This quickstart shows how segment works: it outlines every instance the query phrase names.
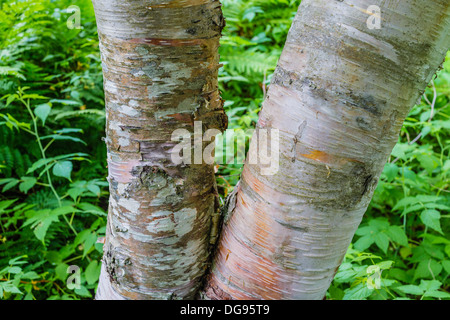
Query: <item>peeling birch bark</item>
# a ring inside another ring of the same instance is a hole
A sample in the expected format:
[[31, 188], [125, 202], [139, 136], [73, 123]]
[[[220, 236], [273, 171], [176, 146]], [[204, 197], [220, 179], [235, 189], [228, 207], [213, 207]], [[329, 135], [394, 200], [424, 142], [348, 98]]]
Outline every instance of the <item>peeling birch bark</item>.
[[227, 122], [218, 89], [219, 41], [224, 22], [219, 1], [211, 0], [151, 0], [147, 1], [129, 0], [93, 0], [98, 28], [103, 69], [107, 119], [106, 136], [110, 190], [110, 201], [101, 277], [96, 299], [193, 299], [207, 267], [213, 217], [216, 213], [217, 195], [213, 165], [204, 163], [188, 165], [172, 163], [171, 151], [179, 142], [170, 140], [175, 129], [186, 129], [193, 133], [194, 121], [202, 121], [204, 130], [213, 128], [224, 131]]
[[[262, 129], [280, 129], [280, 167], [276, 174], [269, 176], [261, 174], [262, 166], [246, 163], [244, 168], [232, 213], [224, 227], [212, 270], [203, 293], [208, 299], [322, 299], [343, 259], [345, 253], [370, 201], [382, 170], [397, 140], [402, 124], [410, 109], [422, 94], [450, 47], [450, 2], [446, 0], [338, 0], [303, 0], [290, 31], [261, 112], [256, 133]], [[367, 24], [367, 9], [372, 4], [381, 8], [381, 29], [368, 29]]]

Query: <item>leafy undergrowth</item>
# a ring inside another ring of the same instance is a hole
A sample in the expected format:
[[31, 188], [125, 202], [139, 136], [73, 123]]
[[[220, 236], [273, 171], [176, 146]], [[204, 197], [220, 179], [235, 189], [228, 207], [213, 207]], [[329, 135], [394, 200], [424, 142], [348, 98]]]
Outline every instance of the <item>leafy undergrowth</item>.
[[[103, 246], [96, 240], [104, 235], [108, 195], [106, 177], [106, 147], [101, 139], [104, 134], [104, 99], [100, 57], [94, 16], [90, 1], [66, 1], [35, 0], [21, 2], [5, 1], [0, 12], [0, 98], [0, 165], [0, 297], [7, 299], [69, 299], [92, 298], [98, 281]], [[83, 29], [68, 29], [66, 22], [71, 15], [66, 9], [75, 3], [80, 8]]]
[[[104, 236], [108, 200], [106, 150], [103, 140], [105, 121], [100, 57], [93, 10], [90, 0], [65, 1], [33, 0], [19, 2], [4, 0], [0, 14], [0, 145], [0, 297], [4, 299], [91, 299], [95, 293], [103, 247], [97, 240]], [[450, 62], [447, 62], [406, 120], [399, 140], [385, 169], [367, 213], [327, 294], [327, 299], [449, 299], [450, 249], [449, 231], [450, 192], [449, 187], [450, 165], [449, 155], [450, 143]], [[254, 129], [262, 102], [300, 0], [223, 0], [227, 22], [220, 52], [223, 66], [220, 70], [220, 85], [230, 123], [229, 129]], [[221, 195], [225, 197], [239, 180], [241, 163], [217, 165], [217, 180]], [[71, 4], [81, 8], [81, 29], [68, 29], [66, 21], [73, 14], [66, 10]]]

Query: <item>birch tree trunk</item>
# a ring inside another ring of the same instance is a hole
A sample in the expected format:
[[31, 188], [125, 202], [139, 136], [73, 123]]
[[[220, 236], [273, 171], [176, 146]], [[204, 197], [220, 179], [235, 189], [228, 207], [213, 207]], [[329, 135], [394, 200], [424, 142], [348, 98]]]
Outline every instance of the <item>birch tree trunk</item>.
[[[212, 270], [203, 293], [210, 299], [322, 299], [343, 259], [345, 253], [370, 201], [385, 163], [397, 141], [400, 128], [411, 107], [423, 93], [450, 46], [450, 2], [446, 0], [303, 0], [290, 31], [260, 115], [256, 131], [278, 129], [279, 133], [280, 160], [278, 172], [272, 175], [263, 175], [261, 165], [246, 163], [239, 186], [229, 205], [230, 216], [224, 227]], [[381, 8], [381, 29], [374, 28], [377, 17], [371, 15], [371, 4]], [[256, 148], [256, 140], [252, 139], [250, 150]]]
[[176, 164], [171, 160], [171, 149], [180, 142], [171, 140], [173, 130], [183, 129], [193, 132], [194, 121], [202, 121], [204, 130], [211, 128], [223, 130], [226, 126], [226, 117], [223, 112], [217, 81], [219, 62], [218, 50], [219, 40], [224, 23], [219, 0], [93, 0], [97, 22], [103, 66], [107, 121], [106, 137], [110, 188], [110, 202], [102, 270], [96, 299], [193, 299], [206, 268], [210, 247], [210, 235], [217, 199], [213, 164], [202, 163], [190, 165]]

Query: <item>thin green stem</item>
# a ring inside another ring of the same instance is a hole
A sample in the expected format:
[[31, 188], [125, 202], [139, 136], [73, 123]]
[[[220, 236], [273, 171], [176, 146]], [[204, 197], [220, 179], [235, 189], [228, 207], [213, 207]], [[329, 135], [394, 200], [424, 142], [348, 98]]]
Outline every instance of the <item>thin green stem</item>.
[[[46, 160], [47, 158], [45, 152], [49, 145], [48, 143], [45, 149], [41, 142], [38, 130], [37, 119], [34, 115], [31, 109], [30, 104], [30, 100], [24, 101], [21, 97], [19, 100], [24, 104], [32, 120], [34, 129], [34, 133], [38, 145], [40, 150], [42, 159]], [[48, 182], [48, 186], [52, 191], [56, 198], [58, 202], [59, 207], [62, 207], [61, 199], [55, 188], [54, 188], [50, 173], [48, 169], [48, 164], [46, 164], [44, 170], [46, 173]], [[78, 234], [69, 221], [65, 215], [63, 215], [65, 221], [66, 221], [70, 228], [76, 236]]]
[[74, 211], [71, 216], [70, 223], [70, 225], [72, 225], [75, 214], [75, 211]]
[[83, 258], [83, 255], [78, 256], [73, 258], [68, 259], [68, 260], [62, 262], [64, 263], [73, 262], [71, 261], [77, 260]]
[[36, 185], [40, 185], [46, 187], [50, 187], [50, 185], [48, 184], [37, 182], [36, 181]]
[[45, 146], [43, 150], [44, 150], [44, 153], [46, 151], [55, 140], [56, 139], [51, 139], [51, 141]]
[[63, 215], [62, 215], [64, 219], [67, 223], [72, 231], [73, 231], [75, 235], [79, 235], [78, 234], [74, 228], [73, 227], [71, 223], [68, 219], [64, 213]]

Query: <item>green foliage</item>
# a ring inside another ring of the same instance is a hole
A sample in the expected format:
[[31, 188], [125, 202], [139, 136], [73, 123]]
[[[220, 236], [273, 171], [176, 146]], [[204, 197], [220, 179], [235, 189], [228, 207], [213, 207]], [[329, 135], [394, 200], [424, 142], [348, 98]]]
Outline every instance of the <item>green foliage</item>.
[[[8, 299], [71, 299], [92, 298], [99, 274], [102, 246], [96, 239], [104, 236], [106, 220], [107, 194], [105, 147], [101, 140], [104, 126], [104, 101], [100, 60], [94, 15], [90, 1], [60, 1], [34, 0], [16, 2], [8, 1], [2, 3], [0, 34], [0, 199], [0, 297]], [[71, 14], [65, 9], [74, 4], [82, 9], [82, 29], [68, 29], [65, 22]], [[66, 282], [70, 274], [68, 268], [72, 265], [80, 267], [81, 287], [71, 290]]]
[[[99, 275], [102, 244], [96, 240], [104, 236], [108, 198], [106, 175], [106, 149], [102, 139], [105, 119], [100, 56], [91, 0], [65, 1], [38, 0], [16, 1], [1, 1], [0, 27], [0, 296], [4, 299], [89, 299], [93, 297]], [[385, 169], [367, 213], [327, 294], [328, 299], [449, 299], [450, 249], [449, 231], [450, 178], [450, 62], [446, 62], [442, 70], [427, 89], [422, 100], [407, 117], [399, 140]], [[227, 23], [220, 49], [222, 67], [219, 72], [221, 89], [231, 129], [250, 129], [255, 127], [263, 99], [300, 0], [222, 0]], [[221, 196], [225, 196], [239, 180], [241, 164], [218, 165], [217, 179]], [[81, 8], [81, 29], [68, 29], [66, 23], [71, 14], [66, 10], [72, 4]], [[70, 289], [66, 282], [71, 276], [69, 266], [79, 266], [81, 287]]]

